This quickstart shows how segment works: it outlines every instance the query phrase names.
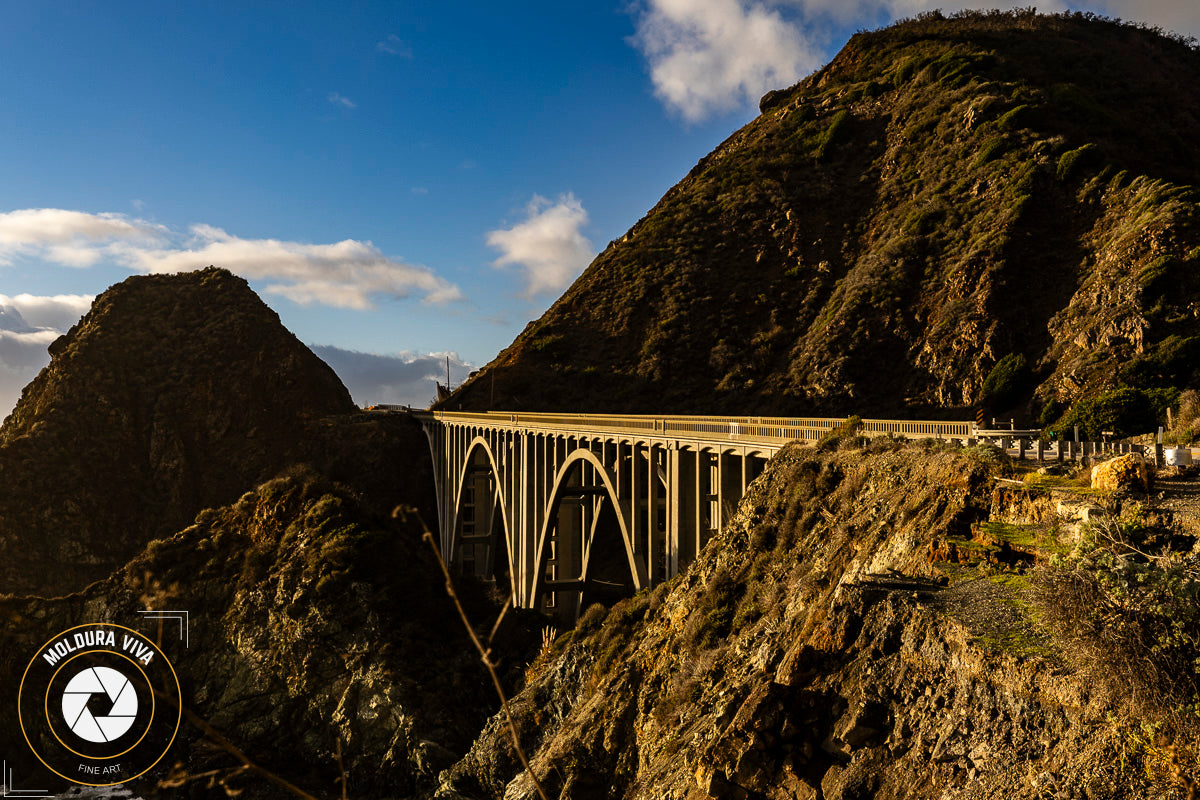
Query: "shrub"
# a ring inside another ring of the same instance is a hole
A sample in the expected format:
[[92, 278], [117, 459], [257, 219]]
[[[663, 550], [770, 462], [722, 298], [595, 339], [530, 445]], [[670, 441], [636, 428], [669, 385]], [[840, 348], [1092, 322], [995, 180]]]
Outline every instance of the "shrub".
[[691, 614], [687, 628], [686, 637], [693, 649], [709, 649], [730, 633], [739, 599], [745, 588], [736, 581], [727, 570], [722, 569], [713, 575], [705, 592]]
[[1021, 393], [1027, 386], [1031, 376], [1026, 357], [1022, 354], [1010, 353], [996, 363], [984, 381], [981, 390], [981, 401], [995, 408], [1008, 408], [1018, 402]]
[[1058, 162], [1056, 176], [1061, 181], [1067, 181], [1080, 169], [1095, 161], [1099, 155], [1099, 150], [1095, 144], [1088, 143], [1079, 148], [1063, 153]]
[[1111, 431], [1118, 438], [1142, 434], [1153, 430], [1158, 425], [1154, 399], [1145, 391], [1129, 388], [1121, 388], [1077, 403], [1071, 407], [1058, 426], [1066, 430], [1077, 424], [1086, 439], [1099, 440], [1103, 431]]
[[1196, 434], [1200, 427], [1200, 392], [1190, 389], [1179, 395], [1177, 411], [1173, 416], [1173, 424], [1170, 431], [1170, 443], [1189, 444], [1196, 438]]
[[581, 636], [586, 633], [599, 627], [606, 617], [608, 612], [605, 606], [601, 603], [594, 603], [586, 609], [584, 613], [580, 618], [576, 626], [576, 632]]
[[843, 108], [833, 116], [828, 127], [817, 138], [815, 155], [817, 159], [822, 160], [827, 156], [831, 147], [843, 137], [849, 117], [849, 112]]
[[871, 80], [865, 84], [859, 97], [864, 100], [868, 100], [880, 96], [886, 91], [886, 87], [877, 81]]
[[922, 59], [915, 55], [904, 58], [894, 71], [893, 76], [893, 84], [898, 87], [909, 81], [924, 64]]
[[1003, 136], [996, 136], [987, 140], [981, 147], [974, 161], [974, 166], [980, 166], [994, 159], [1003, 153], [1006, 148], [1006, 142]]
[[1194, 560], [1160, 557], [1145, 563], [1130, 558], [1133, 549], [1120, 543], [1125, 536], [1117, 531], [1118, 523], [1110, 521], [1104, 525], [1117, 534], [1098, 548], [1080, 558], [1042, 568], [1035, 576], [1035, 597], [1043, 612], [1043, 619], [1076, 667], [1099, 678], [1116, 697], [1128, 700], [1136, 712], [1156, 717], [1200, 703], [1200, 588]]
[[997, 121], [997, 127], [1003, 131], [1012, 131], [1032, 126], [1036, 115], [1035, 111], [1027, 104], [1021, 104], [1003, 114]]
[[1044, 428], [1048, 428], [1064, 414], [1065, 409], [1061, 401], [1057, 397], [1052, 397], [1043, 404], [1039, 417], [1039, 424]]
[[849, 444], [853, 444], [857, 438], [856, 434], [864, 424], [861, 417], [853, 415], [832, 429], [818, 441], [816, 448], [818, 452], [825, 452], [836, 450]]

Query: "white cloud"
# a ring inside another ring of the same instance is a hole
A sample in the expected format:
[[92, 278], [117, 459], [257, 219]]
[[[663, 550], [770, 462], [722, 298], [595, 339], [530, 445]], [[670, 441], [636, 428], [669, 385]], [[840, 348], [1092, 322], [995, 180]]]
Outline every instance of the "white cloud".
[[380, 51], [392, 55], [399, 56], [403, 58], [412, 59], [414, 55], [412, 48], [403, 40], [394, 34], [390, 34], [384, 39], [377, 43], [376, 48]]
[[1188, 36], [1200, 36], [1200, 5], [1193, 0], [1099, 0], [1096, 5], [1096, 9], [1110, 15], [1130, 21], [1141, 22], [1159, 26], [1169, 31]]
[[93, 214], [76, 211], [43, 208], [17, 210], [0, 214], [0, 264], [11, 264], [16, 257], [36, 255], [66, 266], [85, 267], [92, 265], [105, 257], [106, 249], [115, 242], [139, 242], [144, 244], [159, 241], [167, 231], [162, 226], [114, 213]]
[[350, 391], [355, 402], [362, 406], [381, 403], [407, 405], [425, 409], [436, 397], [436, 382], [445, 382], [446, 357], [450, 359], [451, 384], [458, 386], [470, 372], [471, 366], [460, 359], [456, 353], [417, 354], [409, 352], [386, 355], [366, 353], [324, 345], [315, 345], [310, 348], [335, 371]]
[[70, 295], [36, 296], [28, 294], [9, 296], [0, 294], [0, 330], [17, 330], [14, 326], [6, 323], [3, 315], [6, 310], [14, 312], [32, 328], [49, 328], [63, 333], [73, 325], [89, 310], [94, 298], [90, 295]]
[[350, 110], [357, 108], [357, 104], [350, 99], [336, 92], [332, 92], [326, 97], [331, 104]]
[[502, 253], [493, 263], [497, 267], [519, 265], [524, 271], [526, 298], [544, 292], [561, 290], [570, 284], [591, 261], [595, 253], [591, 242], [579, 231], [588, 221], [587, 212], [571, 193], [559, 197], [553, 204], [545, 198], [535, 195], [525, 210], [528, 218], [510, 228], [487, 233], [487, 244]]
[[766, 3], [741, 0], [649, 0], [638, 19], [633, 42], [647, 60], [656, 95], [669, 107], [693, 122], [715, 113], [730, 111], [755, 102], [767, 91], [790, 85], [821, 64], [825, 55], [806, 31], [784, 18], [779, 8]]
[[92, 214], [54, 209], [31, 209], [0, 214], [0, 264], [11, 263], [16, 257], [29, 258], [66, 266], [85, 267], [101, 262], [115, 263], [140, 272], [157, 273], [190, 271], [212, 265], [223, 267], [248, 279], [266, 282], [265, 291], [283, 296], [303, 305], [318, 304], [359, 310], [372, 308], [377, 298], [402, 298], [419, 294], [425, 302], [438, 304], [461, 299], [460, 290], [427, 268], [388, 257], [370, 242], [349, 239], [326, 245], [271, 239], [243, 239], [211, 225], [197, 224], [190, 227], [190, 236], [178, 235], [161, 226], [115, 214]]
[[93, 297], [77, 295], [38, 296], [24, 294], [13, 297], [0, 295], [0, 417], [7, 415], [19, 398], [22, 390], [50, 360], [47, 348], [89, 308]]
[[303, 305], [317, 304], [362, 310], [373, 307], [373, 297], [382, 296], [401, 298], [420, 292], [429, 303], [442, 303], [460, 299], [460, 291], [424, 267], [411, 265], [386, 257], [369, 241], [345, 240], [331, 244], [309, 244], [271, 239], [242, 239], [209, 225], [192, 225], [193, 236], [186, 246], [166, 249], [128, 248], [122, 254], [124, 262], [139, 271], [157, 273], [188, 271], [212, 264], [226, 268], [248, 279], [270, 281], [265, 287], [266, 292], [281, 295]]
[[[646, 60], [656, 96], [669, 108], [693, 122], [717, 113], [752, 107], [769, 90], [785, 88], [829, 60], [833, 36], [853, 24], [870, 27], [946, 6], [941, 0], [642, 0], [636, 7], [636, 29], [631, 41]], [[1193, 0], [1093, 0], [1085, 8], [1130, 21], [1148, 23], [1185, 36], [1200, 36], [1200, 5]], [[956, 8], [1009, 10], [1029, 5], [1023, 0], [964, 0]], [[1042, 14], [1066, 10], [1063, 0], [1048, 0], [1037, 6]]]

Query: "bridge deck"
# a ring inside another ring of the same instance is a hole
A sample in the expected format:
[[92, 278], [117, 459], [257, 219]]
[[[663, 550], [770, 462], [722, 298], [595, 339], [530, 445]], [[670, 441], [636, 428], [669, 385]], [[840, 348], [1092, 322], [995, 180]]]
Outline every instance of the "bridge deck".
[[[612, 415], [528, 412], [462, 412], [425, 411], [412, 413], [417, 417], [452, 424], [473, 424], [504, 429], [577, 435], [663, 438], [709, 442], [735, 442], [759, 446], [773, 453], [791, 440], [818, 440], [843, 422], [847, 418], [813, 418], [663, 415]], [[860, 434], [865, 436], [894, 435], [907, 438], [966, 437], [973, 435], [974, 423], [967, 421], [925, 421], [864, 419]]]

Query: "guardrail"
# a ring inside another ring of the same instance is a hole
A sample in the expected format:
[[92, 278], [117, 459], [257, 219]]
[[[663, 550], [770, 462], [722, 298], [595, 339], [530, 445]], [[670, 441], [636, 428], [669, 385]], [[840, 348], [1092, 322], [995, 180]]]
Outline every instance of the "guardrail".
[[[740, 441], [781, 446], [788, 441], [819, 439], [844, 422], [847, 418], [808, 418], [663, 415], [602, 415], [569, 413], [412, 411], [417, 418], [434, 419], [448, 423], [509, 427], [513, 429], [567, 431], [584, 433], [661, 436], [669, 438]], [[859, 433], [866, 436], [894, 435], [909, 438], [972, 437], [973, 421], [926, 421], [865, 419]]]

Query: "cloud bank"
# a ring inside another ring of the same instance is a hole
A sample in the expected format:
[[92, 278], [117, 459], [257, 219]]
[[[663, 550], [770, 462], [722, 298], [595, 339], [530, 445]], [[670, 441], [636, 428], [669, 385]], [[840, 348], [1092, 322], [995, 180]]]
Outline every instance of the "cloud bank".
[[436, 382], [445, 382], [446, 357], [450, 359], [451, 384], [458, 386], [469, 374], [471, 366], [460, 359], [456, 353], [417, 354], [406, 352], [389, 355], [372, 354], [325, 345], [315, 345], [310, 348], [335, 371], [350, 391], [355, 402], [362, 406], [384, 403], [426, 408], [436, 397]]
[[379, 298], [403, 298], [418, 294], [426, 303], [441, 304], [462, 298], [460, 290], [428, 269], [386, 256], [370, 242], [350, 239], [330, 244], [314, 244], [272, 239], [244, 239], [212, 226], [196, 223], [185, 236], [157, 224], [112, 213], [95, 214], [57, 209], [25, 209], [0, 214], [0, 264], [10, 264], [19, 259], [35, 259], [63, 266], [83, 268], [102, 262], [114, 263], [139, 272], [154, 273], [189, 271], [212, 265], [221, 266], [248, 279], [268, 282], [264, 289], [303, 305], [318, 304], [359, 310], [373, 308]]
[[768, 90], [791, 84], [820, 64], [824, 55], [801, 27], [786, 20], [778, 7], [765, 3], [736, 0], [649, 0], [638, 20], [633, 42], [648, 63], [655, 94], [666, 106], [694, 122], [716, 113], [731, 111], [757, 101]]
[[7, 416], [19, 398], [22, 390], [49, 362], [48, 346], [89, 310], [93, 297], [82, 295], [37, 296], [23, 294], [15, 296], [0, 295], [0, 417]]
[[[939, 0], [645, 0], [635, 7], [635, 35], [629, 40], [646, 61], [655, 95], [672, 111], [693, 122], [724, 112], [752, 108], [766, 91], [788, 87], [833, 57], [828, 47], [840, 44], [832, 39], [852, 24], [870, 27], [946, 6]], [[1085, 7], [1105, 15], [1158, 26], [1186, 36], [1200, 35], [1200, 5], [1191, 0], [1097, 0]], [[968, 0], [955, 7], [974, 9], [1011, 9], [1029, 5], [1025, 1]], [[1037, 7], [1043, 14], [1067, 9], [1060, 0], [1048, 0]]]
[[592, 244], [580, 231], [589, 219], [587, 213], [573, 194], [567, 193], [553, 203], [536, 194], [527, 206], [525, 220], [510, 228], [491, 231], [487, 235], [487, 244], [502, 254], [492, 264], [499, 268], [515, 265], [522, 269], [525, 282], [524, 297], [532, 297], [540, 293], [560, 291], [569, 285], [591, 261], [595, 254]]

